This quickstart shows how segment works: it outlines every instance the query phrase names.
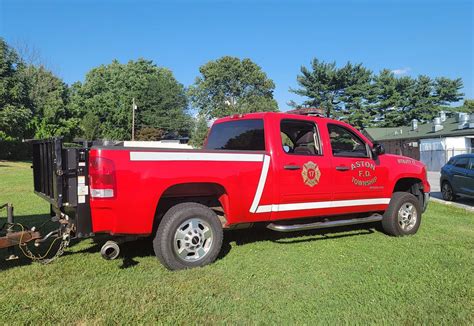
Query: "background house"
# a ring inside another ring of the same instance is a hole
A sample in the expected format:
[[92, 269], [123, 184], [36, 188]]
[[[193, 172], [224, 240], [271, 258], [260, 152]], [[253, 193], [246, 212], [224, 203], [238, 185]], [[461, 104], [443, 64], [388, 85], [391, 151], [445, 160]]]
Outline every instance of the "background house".
[[410, 126], [387, 128], [367, 128], [363, 131], [367, 136], [384, 145], [387, 153], [407, 156], [422, 161], [427, 167], [429, 171], [439, 171], [441, 168], [452, 156], [464, 153], [474, 153], [474, 114], [457, 113], [449, 118], [442, 112], [440, 117], [435, 118], [433, 122], [422, 124], [414, 120]]

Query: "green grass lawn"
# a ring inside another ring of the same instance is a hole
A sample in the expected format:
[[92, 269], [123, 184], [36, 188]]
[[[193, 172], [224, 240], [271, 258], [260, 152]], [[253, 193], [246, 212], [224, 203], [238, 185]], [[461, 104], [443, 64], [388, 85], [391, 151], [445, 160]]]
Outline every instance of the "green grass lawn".
[[[0, 324], [35, 323], [148, 323], [155, 322], [187, 324], [192, 323], [217, 323], [260, 324], [289, 323], [308, 324], [321, 323], [472, 324], [474, 320], [474, 214], [455, 208], [431, 202], [416, 236], [401, 238], [389, 237], [375, 229], [353, 227], [329, 231], [316, 231], [292, 234], [282, 234], [260, 229], [234, 231], [225, 233], [224, 246], [221, 257], [216, 263], [203, 268], [174, 272], [166, 271], [154, 256], [150, 242], [140, 241], [123, 245], [124, 257], [114, 261], [104, 261], [98, 253], [100, 246], [89, 239], [73, 244], [62, 257], [48, 265], [28, 262], [25, 258], [14, 262], [0, 261]], [[0, 162], [0, 203], [11, 202], [15, 204], [15, 212], [21, 222], [39, 224], [46, 219], [49, 208], [45, 202], [33, 194], [30, 163]], [[0, 258], [6, 253], [0, 250]], [[5, 218], [5, 210], [0, 216]]]

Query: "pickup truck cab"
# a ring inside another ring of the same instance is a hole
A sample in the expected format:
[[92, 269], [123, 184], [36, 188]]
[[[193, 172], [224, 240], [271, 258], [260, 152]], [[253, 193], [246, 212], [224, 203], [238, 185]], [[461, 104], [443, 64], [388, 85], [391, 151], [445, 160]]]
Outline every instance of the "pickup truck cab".
[[[255, 223], [265, 223], [268, 228], [283, 232], [363, 223], [378, 222], [389, 235], [402, 236], [416, 233], [428, 202], [430, 186], [427, 180], [425, 167], [422, 163], [407, 157], [385, 154], [382, 146], [373, 143], [357, 130], [346, 123], [322, 117], [279, 113], [253, 113], [227, 117], [215, 121], [202, 150], [177, 150], [150, 148], [132, 148], [120, 146], [97, 146], [80, 150], [75, 157], [78, 173], [72, 177], [73, 188], [77, 186], [78, 192], [63, 196], [61, 205], [53, 204], [53, 210], [68, 216], [78, 237], [88, 236], [98, 233], [107, 233], [121, 239], [125, 237], [154, 236], [153, 245], [157, 258], [168, 268], [173, 270], [200, 266], [213, 262], [219, 254], [223, 238], [223, 229], [250, 226]], [[102, 252], [104, 257], [115, 258], [119, 248], [111, 245]]]

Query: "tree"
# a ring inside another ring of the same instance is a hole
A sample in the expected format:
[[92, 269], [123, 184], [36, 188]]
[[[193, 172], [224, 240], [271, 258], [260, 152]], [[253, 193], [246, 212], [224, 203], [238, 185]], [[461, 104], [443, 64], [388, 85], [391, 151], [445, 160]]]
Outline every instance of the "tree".
[[344, 86], [341, 92], [341, 100], [344, 104], [343, 111], [343, 115], [349, 123], [361, 128], [369, 126], [373, 123], [376, 113], [369, 104], [373, 101], [375, 97], [373, 83], [372, 85], [373, 76], [372, 72], [359, 64], [354, 65], [349, 62], [338, 71], [340, 83]]
[[310, 69], [304, 66], [301, 67], [301, 75], [297, 75], [297, 81], [300, 88], [295, 90], [289, 90], [297, 94], [308, 98], [302, 105], [323, 108], [327, 117], [344, 118], [349, 122], [357, 126], [362, 127], [369, 125], [374, 118], [375, 112], [369, 108], [368, 104], [375, 96], [373, 92], [373, 75], [371, 71], [366, 68], [361, 64], [353, 64], [349, 62], [344, 66], [340, 68], [337, 67], [335, 62], [330, 63], [326, 63], [314, 58], [311, 63]]
[[330, 63], [326, 63], [314, 58], [311, 63], [311, 67], [309, 68], [302, 66], [300, 69], [301, 75], [297, 75], [297, 82], [301, 89], [290, 89], [291, 92], [309, 98], [302, 103], [306, 106], [323, 108], [326, 113], [326, 116], [331, 117], [335, 114], [341, 101], [340, 96], [343, 86], [339, 77], [338, 70], [335, 62]]
[[472, 99], [466, 99], [464, 102], [462, 107], [464, 112], [470, 113], [473, 114], [474, 112], [474, 100]]
[[374, 89], [375, 97], [371, 104], [371, 106], [377, 111], [377, 118], [376, 125], [382, 127], [400, 126], [406, 124], [409, 118], [406, 115], [407, 111], [411, 108], [411, 100], [415, 82], [411, 77], [403, 76], [405, 77], [397, 78], [389, 69], [383, 69], [379, 74], [374, 77]]
[[161, 129], [150, 127], [143, 127], [143, 128], [139, 130], [135, 138], [139, 141], [156, 141], [160, 140], [163, 136], [163, 132]]
[[459, 112], [469, 113], [470, 114], [474, 114], [474, 100], [472, 99], [466, 99], [465, 101], [464, 99], [463, 105], [454, 107], [450, 106], [446, 106], [442, 107], [442, 110], [451, 114], [455, 114]]
[[459, 78], [452, 80], [445, 77], [439, 77], [435, 79], [434, 86], [434, 96], [436, 99], [436, 105], [446, 105], [450, 103], [457, 102], [463, 98], [464, 94], [459, 91], [463, 88], [463, 83], [461, 78]]
[[352, 64], [348, 62], [345, 66], [338, 68], [335, 62], [326, 63], [313, 58], [310, 68], [301, 67], [301, 74], [297, 76], [297, 81], [300, 88], [290, 91], [307, 98], [303, 103], [304, 106], [312, 106], [324, 108], [326, 116], [343, 119], [361, 128], [371, 126], [399, 126], [406, 125], [413, 119], [425, 121], [433, 119], [437, 115], [444, 105], [459, 101], [463, 95], [459, 90], [463, 87], [462, 80], [458, 78], [453, 80], [443, 77], [432, 79], [427, 76], [419, 76], [415, 79], [408, 76], [397, 78], [390, 70], [384, 69], [377, 76], [360, 64]]
[[26, 67], [15, 51], [0, 37], [0, 139], [19, 139], [31, 136], [31, 132], [28, 123], [32, 115], [31, 104], [28, 94], [28, 89], [29, 85], [25, 77], [22, 72]]
[[76, 131], [79, 120], [67, 111], [68, 98], [68, 89], [67, 85], [50, 71], [42, 66], [38, 66], [29, 65], [23, 72], [29, 83], [29, 89], [28, 94], [32, 107], [33, 114], [30, 125], [34, 132], [35, 138], [47, 138], [55, 136], [64, 136], [70, 139]]
[[99, 138], [100, 136], [100, 119], [91, 111], [87, 112], [81, 122], [82, 136], [87, 140], [95, 140]]
[[273, 93], [275, 86], [272, 80], [267, 77], [260, 67], [249, 59], [245, 59], [241, 60], [235, 57], [225, 56], [215, 61], [211, 61], [200, 67], [201, 76], [197, 77], [195, 83], [189, 89], [188, 93], [194, 106], [198, 108], [201, 115], [210, 118], [222, 117], [234, 114], [255, 112], [262, 111], [278, 111], [278, 106], [276, 102], [273, 98]]
[[200, 148], [202, 147], [209, 130], [208, 123], [208, 121], [204, 115], [199, 115], [196, 120], [194, 128], [190, 138], [189, 145], [190, 145], [196, 148]]
[[183, 86], [177, 82], [172, 73], [167, 69], [156, 66], [153, 62], [142, 59], [135, 61], [130, 61], [126, 64], [122, 64], [115, 60], [110, 65], [102, 65], [88, 72], [84, 83], [75, 83], [71, 90], [71, 111], [83, 116], [88, 112], [93, 112], [100, 120], [100, 135], [106, 139], [125, 140], [131, 138], [132, 111], [131, 110], [132, 101], [134, 97], [138, 108], [136, 115], [136, 129], [151, 127], [160, 129], [165, 132], [178, 131], [183, 134], [187, 134], [191, 124], [191, 119], [187, 112], [187, 100]]
[[77, 128], [79, 119], [75, 118], [67, 111], [68, 99], [68, 88], [66, 84], [43, 66], [35, 63], [39, 62], [38, 55], [26, 57], [32, 63], [28, 64], [20, 57], [14, 49], [8, 46], [4, 40], [0, 38], [0, 139], [18, 139], [34, 137], [39, 138], [48, 138], [54, 136], [65, 136], [71, 139]]

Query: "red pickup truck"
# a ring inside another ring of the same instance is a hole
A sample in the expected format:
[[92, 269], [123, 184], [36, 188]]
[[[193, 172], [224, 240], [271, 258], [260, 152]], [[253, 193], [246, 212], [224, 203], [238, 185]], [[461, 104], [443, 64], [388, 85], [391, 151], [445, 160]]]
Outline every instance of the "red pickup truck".
[[115, 237], [116, 241], [108, 241], [101, 250], [105, 258], [114, 258], [118, 255], [120, 239], [153, 235], [153, 245], [157, 258], [168, 268], [173, 270], [205, 265], [215, 260], [221, 248], [224, 228], [246, 227], [258, 222], [266, 223], [269, 229], [284, 232], [374, 222], [381, 222], [384, 232], [394, 236], [416, 234], [428, 202], [430, 188], [424, 164], [410, 158], [386, 154], [382, 146], [373, 143], [357, 130], [346, 123], [322, 117], [279, 113], [254, 113], [232, 116], [217, 120], [213, 125], [202, 150], [177, 150], [115, 146], [100, 146], [64, 149], [58, 140], [40, 141], [35, 144], [33, 165], [36, 193], [49, 201], [58, 218], [66, 219], [69, 230], [75, 237], [85, 237], [104, 232]]

